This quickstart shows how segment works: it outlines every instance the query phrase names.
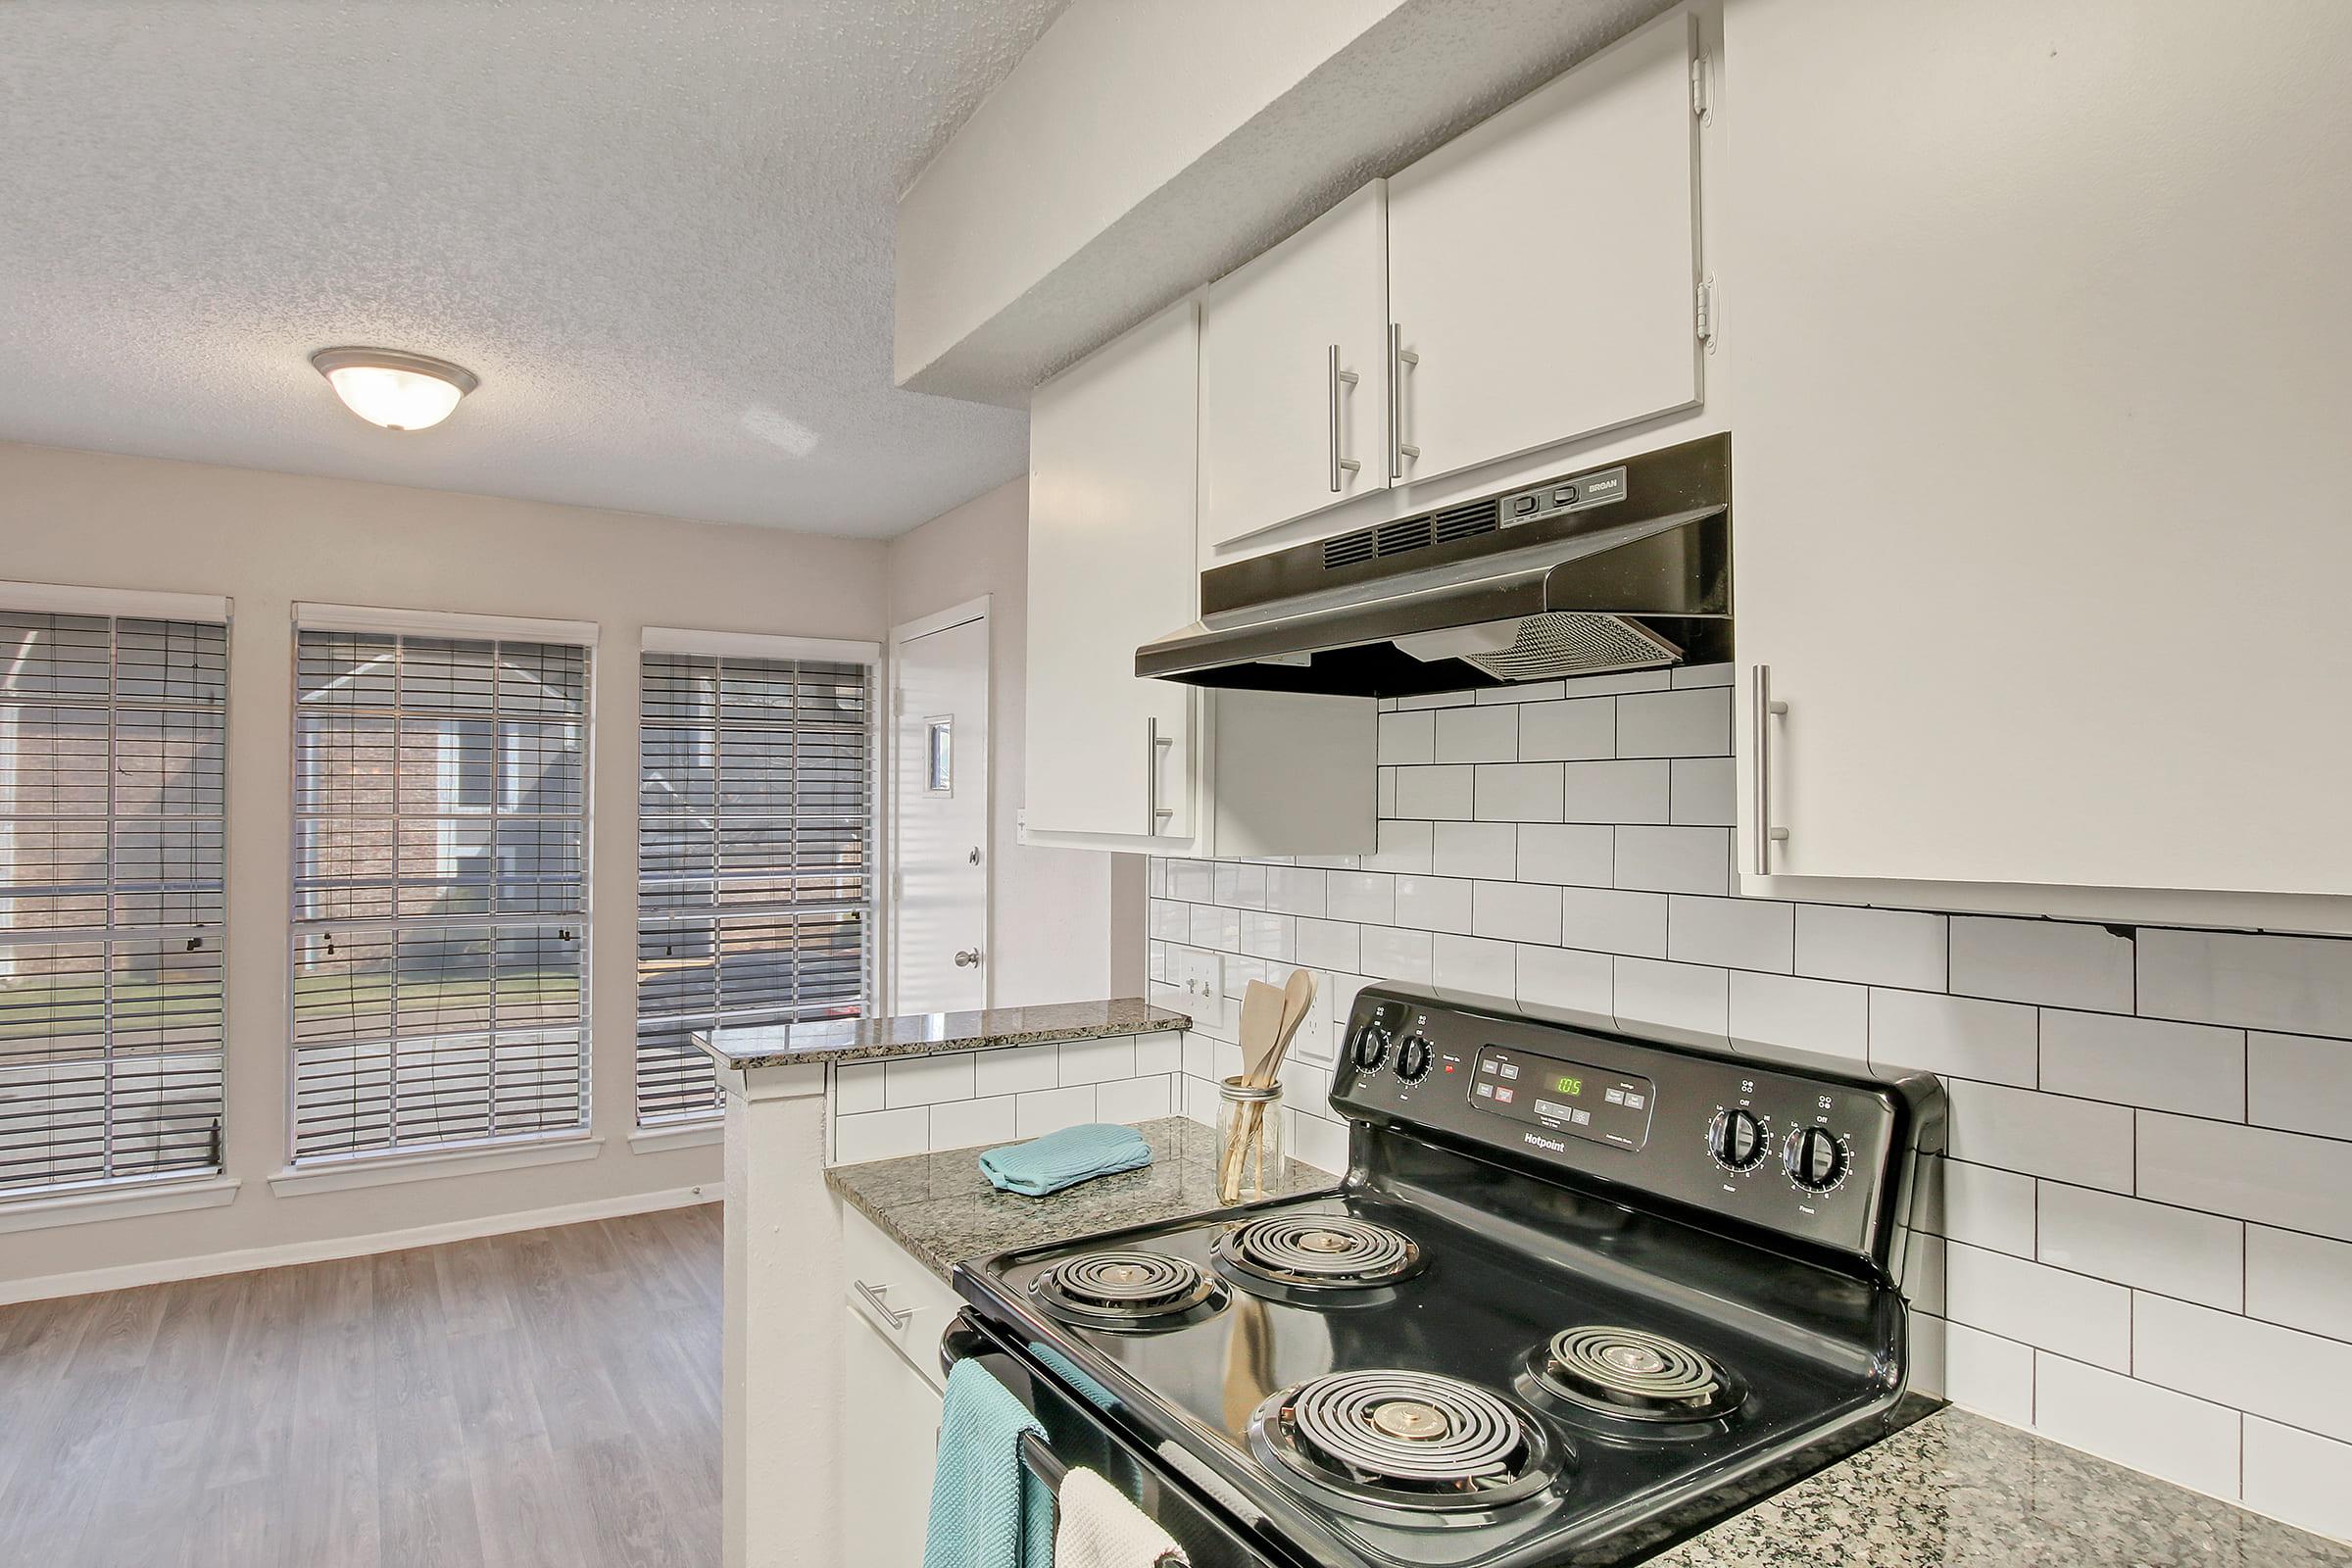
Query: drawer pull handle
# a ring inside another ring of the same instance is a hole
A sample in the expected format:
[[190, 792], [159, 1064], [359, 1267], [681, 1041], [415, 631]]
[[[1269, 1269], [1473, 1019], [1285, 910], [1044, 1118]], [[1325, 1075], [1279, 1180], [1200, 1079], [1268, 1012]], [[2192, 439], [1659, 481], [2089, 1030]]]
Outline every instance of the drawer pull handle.
[[885, 1298], [888, 1285], [872, 1285], [862, 1280], [853, 1278], [854, 1291], [897, 1330], [904, 1330], [915, 1314], [912, 1308], [893, 1308]]

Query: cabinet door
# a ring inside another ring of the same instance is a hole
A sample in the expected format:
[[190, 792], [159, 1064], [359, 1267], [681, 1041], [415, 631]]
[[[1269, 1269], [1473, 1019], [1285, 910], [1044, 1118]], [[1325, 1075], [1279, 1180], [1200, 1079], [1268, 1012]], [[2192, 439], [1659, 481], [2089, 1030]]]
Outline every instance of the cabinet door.
[[1220, 544], [1387, 486], [1388, 375], [1384, 191], [1379, 181], [1349, 197], [1291, 238], [1207, 289], [1201, 356], [1201, 525], [1208, 543]]
[[1197, 306], [1189, 300], [1137, 327], [1037, 390], [1032, 406], [1030, 501], [1025, 825], [1030, 831], [1106, 835], [1188, 837], [1193, 831], [1194, 692], [1181, 684], [1136, 678], [1133, 658], [1139, 644], [1190, 622], [1196, 614], [1195, 552], [1198, 352]]
[[[2352, 317], [2328, 307], [2352, 239], [2352, 106], [2339, 67], [2352, 51], [2352, 10], [2332, 0], [2282, 0], [2260, 11], [2138, 0], [1980, 0], [1965, 6], [1886, 5], [1881, 0], [1740, 0], [1726, 18], [1738, 111], [1727, 214], [1739, 316], [1740, 422], [1734, 460], [1738, 638], [1744, 675], [1765, 664], [1787, 716], [1770, 724], [1773, 870], [1796, 875], [2259, 892], [2352, 893], [2352, 818], [2341, 808], [2352, 766], [2352, 643], [2341, 600], [2351, 573]], [[1753, 790], [1743, 790], [1744, 864], [1754, 866]]]
[[1696, 128], [1690, 79], [1695, 23], [1678, 12], [1628, 37], [1389, 180], [1390, 302], [1400, 353], [1397, 406], [1404, 478], [1421, 480], [1696, 404], [1701, 395], [1696, 318]]
[[922, 1562], [942, 1396], [862, 1314], [846, 1306], [842, 1456], [839, 1472], [846, 1490], [839, 1509], [846, 1568], [915, 1568]]

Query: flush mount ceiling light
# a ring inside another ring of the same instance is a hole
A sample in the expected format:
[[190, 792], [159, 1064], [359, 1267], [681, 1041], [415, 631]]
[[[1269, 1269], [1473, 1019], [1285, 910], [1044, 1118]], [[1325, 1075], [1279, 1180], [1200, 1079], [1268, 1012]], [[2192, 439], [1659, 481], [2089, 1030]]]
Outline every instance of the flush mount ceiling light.
[[319, 350], [311, 357], [311, 363], [325, 377], [343, 403], [358, 416], [388, 429], [409, 431], [426, 428], [445, 419], [463, 398], [479, 384], [475, 374], [452, 363], [427, 356], [378, 348], [338, 347]]

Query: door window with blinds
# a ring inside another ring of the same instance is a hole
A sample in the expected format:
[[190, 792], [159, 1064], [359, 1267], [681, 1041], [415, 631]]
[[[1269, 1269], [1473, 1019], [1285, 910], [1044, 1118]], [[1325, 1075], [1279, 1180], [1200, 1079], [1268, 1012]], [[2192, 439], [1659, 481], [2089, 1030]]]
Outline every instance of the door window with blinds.
[[872, 848], [870, 664], [855, 660], [658, 651], [658, 632], [649, 630], [643, 664], [640, 745], [637, 1118], [641, 1125], [706, 1118], [720, 1108], [712, 1063], [691, 1041], [695, 1032], [854, 1016], [867, 1006]]
[[590, 639], [509, 635], [355, 627], [358, 612], [311, 612], [299, 632], [295, 730], [295, 840], [291, 951], [292, 1154], [297, 1163], [578, 1132], [588, 1121], [587, 892]]
[[[216, 600], [205, 618], [8, 610], [0, 599], [0, 1202], [67, 1190], [220, 1171], [222, 1121], [225, 605]], [[74, 602], [101, 596], [52, 590]]]

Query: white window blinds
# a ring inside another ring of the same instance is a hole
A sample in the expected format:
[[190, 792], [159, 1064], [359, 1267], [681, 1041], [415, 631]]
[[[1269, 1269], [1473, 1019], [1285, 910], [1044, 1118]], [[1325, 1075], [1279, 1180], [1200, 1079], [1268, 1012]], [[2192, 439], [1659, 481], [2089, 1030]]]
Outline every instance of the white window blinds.
[[223, 758], [227, 629], [224, 620], [0, 610], [0, 1200], [76, 1187], [219, 1171], [220, 1163], [223, 1021]]
[[866, 1006], [871, 850], [870, 682], [868, 665], [857, 662], [648, 651], [643, 657], [640, 749], [637, 1116], [641, 1125], [710, 1116], [719, 1105], [713, 1071], [689, 1037], [702, 1029], [857, 1015]]
[[304, 628], [299, 634], [295, 746], [296, 826], [291, 955], [292, 1152], [296, 1162], [577, 1131], [589, 1110], [586, 1005], [589, 647], [552, 641]]

